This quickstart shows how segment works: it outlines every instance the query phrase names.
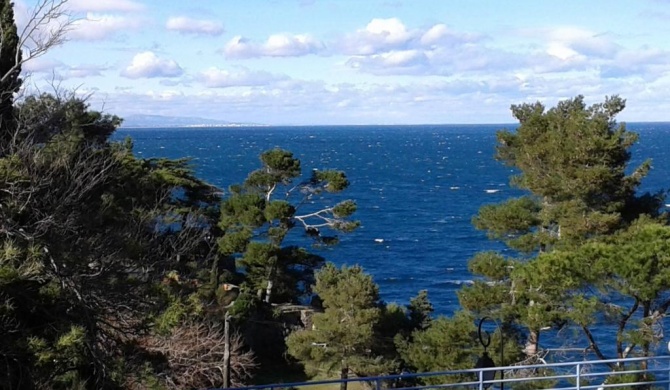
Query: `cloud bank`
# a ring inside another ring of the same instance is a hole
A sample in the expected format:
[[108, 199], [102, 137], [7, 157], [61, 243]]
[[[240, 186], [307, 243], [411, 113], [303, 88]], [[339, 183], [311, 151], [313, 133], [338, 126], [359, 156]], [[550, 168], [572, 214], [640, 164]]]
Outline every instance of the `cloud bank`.
[[231, 39], [225, 46], [223, 51], [227, 58], [234, 59], [244, 59], [260, 57], [294, 57], [303, 56], [311, 54], [317, 54], [325, 49], [325, 45], [309, 35], [301, 34], [296, 35], [283, 33], [271, 35], [265, 43], [257, 43], [238, 35]]

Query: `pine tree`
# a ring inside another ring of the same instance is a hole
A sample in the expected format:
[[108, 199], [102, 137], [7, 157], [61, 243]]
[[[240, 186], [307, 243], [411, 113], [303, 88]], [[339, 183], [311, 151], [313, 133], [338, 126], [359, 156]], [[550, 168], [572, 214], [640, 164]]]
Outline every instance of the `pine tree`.
[[[563, 300], [564, 318], [577, 326], [585, 335], [589, 348], [601, 359], [624, 358], [634, 355], [650, 356], [654, 347], [662, 338], [662, 321], [670, 306], [667, 294], [670, 288], [670, 229], [665, 222], [642, 217], [627, 228], [607, 237], [600, 237], [571, 250], [559, 250], [540, 255], [536, 260], [523, 266], [518, 271], [530, 286], [540, 286], [557, 300]], [[601, 332], [609, 327], [614, 335], [614, 346], [605, 344], [596, 337], [594, 330]]]
[[432, 303], [428, 299], [428, 290], [421, 290], [416, 297], [411, 298], [408, 307], [410, 323], [412, 329], [425, 329], [430, 327], [432, 319], [431, 316], [434, 310]]
[[626, 227], [641, 214], [657, 215], [661, 199], [655, 195], [637, 196], [635, 192], [650, 166], [648, 161], [629, 171], [630, 149], [637, 140], [637, 135], [627, 131], [624, 124], [617, 124], [615, 117], [625, 108], [625, 101], [617, 96], [606, 98], [605, 102], [586, 107], [582, 95], [562, 102], [547, 111], [541, 103], [513, 105], [511, 110], [520, 123], [516, 131], [499, 131], [496, 158], [520, 172], [510, 180], [513, 185], [528, 192], [526, 196], [494, 205], [484, 206], [473, 220], [475, 227], [486, 231], [490, 238], [502, 240], [519, 253], [517, 257], [505, 257], [499, 253], [479, 253], [469, 264], [470, 271], [485, 278], [459, 291], [460, 304], [467, 309], [525, 327], [528, 333], [526, 352], [531, 356], [539, 352], [540, 330], [545, 327], [564, 324], [566, 308], [563, 288], [556, 284], [571, 281], [573, 270], [566, 268], [550, 274], [556, 283], [553, 287], [531, 283], [527, 274], [522, 271], [524, 265], [534, 263], [536, 256], [558, 250], [571, 250], [591, 239], [612, 234]]
[[245, 274], [243, 279], [245, 286], [267, 302], [297, 302], [300, 297], [308, 296], [310, 287], [314, 283], [313, 271], [324, 264], [324, 259], [296, 246], [284, 246], [283, 241], [289, 233], [301, 231], [316, 245], [334, 245], [337, 241], [336, 232], [347, 233], [358, 227], [358, 222], [348, 219], [356, 210], [356, 204], [350, 200], [341, 201], [335, 205], [311, 206], [329, 201], [325, 194], [339, 193], [350, 185], [344, 173], [339, 171], [312, 171], [311, 177], [299, 183], [293, 183], [301, 175], [301, 163], [291, 152], [275, 148], [260, 155], [262, 167], [250, 173], [244, 183], [230, 188], [230, 195], [222, 202], [219, 226], [223, 233], [218, 242], [221, 254], [229, 258], [238, 257]]
[[[304, 364], [307, 372], [312, 375], [324, 369], [329, 375], [339, 370], [340, 378], [346, 379], [352, 374], [359, 376], [381, 375], [390, 371], [394, 365], [376, 352], [378, 341], [375, 329], [380, 320], [381, 316], [378, 288], [370, 276], [364, 273], [361, 267], [357, 266], [337, 268], [329, 263], [317, 273], [315, 291], [323, 301], [325, 312], [315, 314], [313, 318], [314, 329], [309, 329], [292, 333], [287, 339], [288, 350], [290, 354]], [[346, 390], [346, 382], [342, 382], [341, 389]]]
[[[415, 330], [409, 338], [396, 338], [396, 342], [400, 356], [407, 366], [414, 372], [435, 372], [468, 369], [473, 368], [479, 349], [476, 337], [476, 330], [473, 317], [461, 310], [451, 318], [440, 317], [432, 321], [429, 327]], [[424, 379], [424, 384], [442, 384], [465, 380], [466, 376], [437, 376]]]

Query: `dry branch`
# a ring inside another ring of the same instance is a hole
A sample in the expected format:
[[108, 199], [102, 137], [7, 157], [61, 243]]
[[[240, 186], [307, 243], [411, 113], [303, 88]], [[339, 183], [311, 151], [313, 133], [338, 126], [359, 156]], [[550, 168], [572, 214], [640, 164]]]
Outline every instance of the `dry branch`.
[[[153, 336], [146, 339], [144, 347], [150, 352], [159, 353], [167, 358], [168, 364], [168, 369], [160, 375], [168, 386], [175, 389], [190, 388], [216, 387], [222, 385], [224, 368], [223, 366], [225, 343], [223, 331], [219, 326], [208, 324], [199, 323], [195, 324], [184, 324], [173, 329], [169, 336]], [[230, 361], [231, 385], [237, 387], [244, 385], [244, 381], [251, 376], [251, 371], [257, 367], [252, 352], [244, 350], [241, 335], [235, 334], [230, 337], [230, 344], [231, 357]]]

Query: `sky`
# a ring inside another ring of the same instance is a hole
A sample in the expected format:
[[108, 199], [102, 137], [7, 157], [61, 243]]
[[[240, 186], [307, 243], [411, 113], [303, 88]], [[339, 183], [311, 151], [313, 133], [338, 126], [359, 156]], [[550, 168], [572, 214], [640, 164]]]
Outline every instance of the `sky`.
[[[124, 117], [136, 114], [210, 118], [238, 123], [258, 123], [271, 125], [513, 123], [510, 105], [540, 101], [550, 108], [560, 100], [584, 94], [587, 103], [599, 103], [607, 96], [619, 95], [628, 101], [619, 121], [670, 121], [670, 0], [511, 0], [123, 0], [67, 0], [71, 23], [66, 42], [24, 65], [27, 91], [50, 91], [54, 86], [88, 97], [91, 108]], [[21, 28], [38, 0], [15, 0], [15, 16]]]

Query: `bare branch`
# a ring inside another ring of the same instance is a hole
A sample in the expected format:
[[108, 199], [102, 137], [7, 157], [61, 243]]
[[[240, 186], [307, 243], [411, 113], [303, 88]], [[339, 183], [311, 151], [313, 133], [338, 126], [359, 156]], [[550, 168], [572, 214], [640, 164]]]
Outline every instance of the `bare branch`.
[[[152, 336], [145, 339], [143, 343], [148, 351], [166, 356], [169, 368], [160, 375], [165, 381], [169, 388], [191, 388], [216, 387], [222, 385], [223, 373], [223, 359], [225, 348], [225, 344], [223, 332], [219, 326], [208, 324], [199, 323], [195, 324], [183, 324], [173, 329], [169, 336]], [[242, 386], [245, 380], [249, 378], [252, 370], [257, 366], [252, 352], [244, 350], [241, 335], [235, 334], [230, 337], [230, 368], [232, 375], [231, 386], [236, 387]]]
[[22, 65], [43, 55], [51, 49], [62, 44], [66, 41], [66, 34], [71, 28], [75, 20], [68, 11], [65, 6], [68, 0], [39, 0], [36, 6], [30, 10], [26, 24], [18, 34], [19, 38], [18, 46], [19, 50], [16, 51], [15, 63], [6, 73], [0, 76], [0, 82], [4, 82], [16, 72]]

